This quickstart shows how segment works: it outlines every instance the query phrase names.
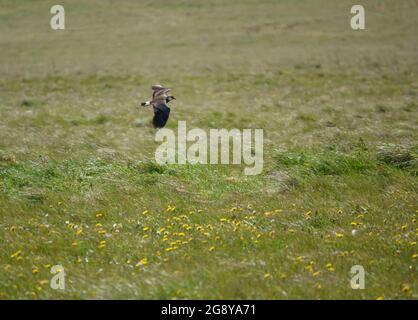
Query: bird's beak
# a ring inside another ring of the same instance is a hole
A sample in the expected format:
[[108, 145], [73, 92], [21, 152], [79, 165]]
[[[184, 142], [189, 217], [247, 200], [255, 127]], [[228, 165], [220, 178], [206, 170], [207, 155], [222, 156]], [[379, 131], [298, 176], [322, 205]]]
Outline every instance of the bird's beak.
[[171, 97], [175, 100], [177, 99], [173, 96]]

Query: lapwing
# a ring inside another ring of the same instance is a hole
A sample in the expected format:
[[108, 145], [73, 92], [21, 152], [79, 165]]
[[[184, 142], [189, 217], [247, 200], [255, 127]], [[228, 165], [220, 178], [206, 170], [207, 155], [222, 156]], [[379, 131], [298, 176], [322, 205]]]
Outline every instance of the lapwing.
[[172, 90], [159, 85], [153, 85], [152, 88], [153, 92], [152, 96], [152, 100], [140, 103], [144, 107], [152, 105], [153, 106], [154, 116], [152, 122], [155, 129], [163, 128], [167, 122], [170, 112], [170, 107], [169, 109], [168, 104], [171, 100], [175, 100], [175, 97], [167, 94]]

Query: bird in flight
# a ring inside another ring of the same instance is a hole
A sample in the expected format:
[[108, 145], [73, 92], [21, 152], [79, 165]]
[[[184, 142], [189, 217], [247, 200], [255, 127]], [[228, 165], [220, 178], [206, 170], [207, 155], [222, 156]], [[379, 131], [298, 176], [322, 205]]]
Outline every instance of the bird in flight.
[[153, 106], [154, 116], [152, 122], [155, 129], [163, 128], [167, 122], [170, 112], [170, 107], [169, 109], [168, 104], [171, 100], [175, 100], [175, 97], [167, 94], [172, 90], [159, 85], [153, 85], [152, 88], [153, 92], [152, 96], [152, 100], [140, 103], [144, 107], [152, 105]]

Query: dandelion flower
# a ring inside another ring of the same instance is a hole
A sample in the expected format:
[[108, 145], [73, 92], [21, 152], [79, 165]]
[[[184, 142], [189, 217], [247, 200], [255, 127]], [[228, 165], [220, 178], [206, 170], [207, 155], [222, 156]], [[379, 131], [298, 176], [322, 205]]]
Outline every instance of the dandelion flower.
[[106, 241], [104, 240], [102, 241], [100, 241], [98, 247], [100, 249], [102, 249], [106, 247]]
[[10, 256], [12, 258], [17, 258], [21, 256], [22, 252], [23, 251], [19, 250], [17, 251]]
[[303, 256], [299, 256], [294, 259], [299, 262], [303, 262], [305, 259], [305, 257]]
[[35, 274], [39, 273], [39, 271], [37, 267], [36, 266], [32, 266], [31, 272], [33, 273], [31, 274], [37, 275]]
[[313, 266], [309, 264], [310, 265], [305, 266], [304, 270], [305, 268], [305, 271], [311, 272], [312, 274], [313, 270]]
[[166, 229], [167, 228], [162, 227], [164, 228], [160, 228], [158, 231], [159, 234], [163, 233]]
[[138, 263], [137, 266], [146, 266], [148, 263], [148, 259], [146, 257], [142, 258]]
[[403, 284], [401, 290], [402, 292], [407, 294], [411, 292], [411, 288], [409, 284]]

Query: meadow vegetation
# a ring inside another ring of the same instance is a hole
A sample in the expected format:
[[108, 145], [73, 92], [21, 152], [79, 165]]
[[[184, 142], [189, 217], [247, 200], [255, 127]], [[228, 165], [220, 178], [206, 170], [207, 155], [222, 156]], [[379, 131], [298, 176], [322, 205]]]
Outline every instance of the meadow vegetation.
[[[349, 28], [351, 1], [221, 0], [191, 1], [61, 1], [66, 10], [66, 31], [51, 31], [49, 25], [51, 1], [0, 1], [0, 299], [99, 299], [103, 298], [168, 299], [416, 299], [418, 294], [417, 207], [418, 38], [417, 1], [363, 1], [366, 9], [366, 31], [354, 31]], [[150, 85], [157, 83], [173, 88], [174, 101], [168, 127], [175, 129], [179, 120], [187, 120], [187, 128], [264, 128], [264, 171], [258, 176], [243, 176], [243, 165], [156, 165], [154, 131], [150, 124], [152, 111], [138, 106], [150, 96]], [[51, 266], [61, 264], [66, 270], [66, 289], [62, 291], [49, 288]], [[366, 290], [352, 290], [350, 268], [361, 264], [366, 270]]]

